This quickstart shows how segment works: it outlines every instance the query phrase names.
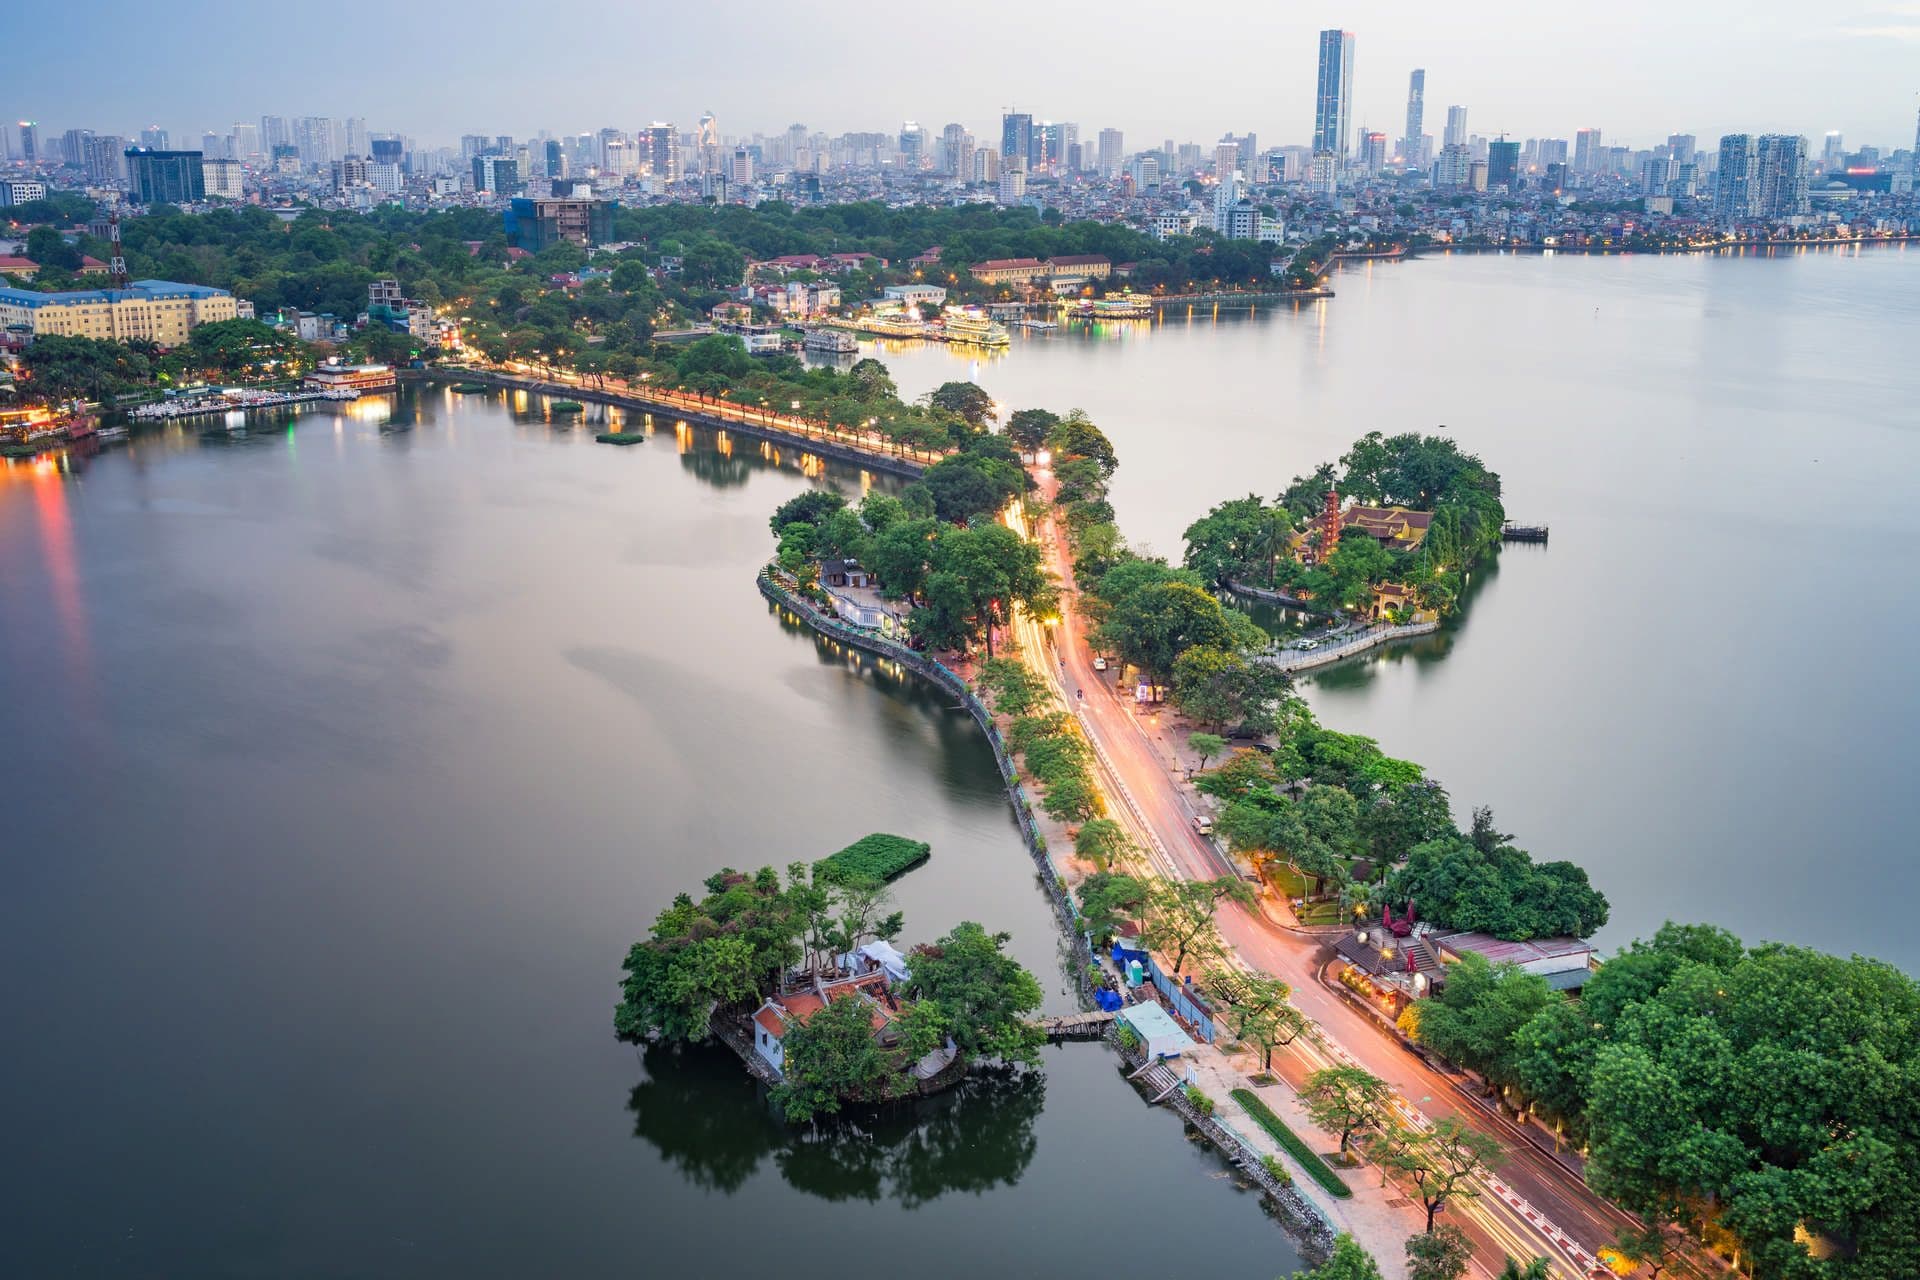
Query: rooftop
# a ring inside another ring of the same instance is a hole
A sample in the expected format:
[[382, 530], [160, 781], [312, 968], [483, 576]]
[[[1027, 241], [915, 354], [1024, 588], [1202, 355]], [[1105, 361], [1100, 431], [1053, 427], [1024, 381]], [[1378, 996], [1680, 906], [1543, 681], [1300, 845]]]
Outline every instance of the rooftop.
[[43, 292], [13, 288], [0, 288], [0, 301], [19, 306], [33, 307], [113, 302], [127, 300], [150, 300], [199, 299], [228, 296], [227, 291], [206, 286], [151, 279], [131, 282], [125, 290], [107, 289]]
[[1481, 932], [1434, 933], [1432, 940], [1436, 945], [1456, 953], [1472, 952], [1483, 956], [1492, 963], [1528, 964], [1548, 960], [1574, 961], [1583, 969], [1594, 948], [1584, 940], [1570, 937], [1554, 937], [1517, 941], [1506, 941]]

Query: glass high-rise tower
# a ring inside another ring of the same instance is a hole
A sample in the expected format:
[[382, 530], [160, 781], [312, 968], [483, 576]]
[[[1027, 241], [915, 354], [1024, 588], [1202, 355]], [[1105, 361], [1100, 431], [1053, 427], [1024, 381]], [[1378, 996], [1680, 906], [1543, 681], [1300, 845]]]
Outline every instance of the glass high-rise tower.
[[1331, 155], [1343, 166], [1348, 154], [1348, 136], [1351, 131], [1351, 109], [1355, 38], [1354, 33], [1329, 28], [1320, 33], [1315, 119], [1312, 148], [1315, 155]]

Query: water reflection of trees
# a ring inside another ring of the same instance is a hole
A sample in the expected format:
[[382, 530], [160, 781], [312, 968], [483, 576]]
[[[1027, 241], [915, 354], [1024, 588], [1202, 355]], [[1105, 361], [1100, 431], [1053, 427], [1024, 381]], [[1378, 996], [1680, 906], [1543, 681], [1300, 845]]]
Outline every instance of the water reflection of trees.
[[683, 470], [712, 487], [720, 489], [734, 488], [746, 483], [755, 470], [766, 468], [770, 465], [760, 458], [757, 452], [724, 454], [702, 441], [700, 446], [679, 454]]
[[1045, 1081], [1040, 1073], [1021, 1069], [980, 1069], [945, 1093], [875, 1112], [832, 1118], [804, 1131], [778, 1121], [765, 1092], [742, 1073], [737, 1060], [724, 1048], [654, 1045], [641, 1051], [648, 1079], [635, 1086], [628, 1099], [635, 1135], [648, 1141], [692, 1183], [706, 1189], [733, 1193], [769, 1159], [793, 1189], [830, 1201], [891, 1201], [915, 1208], [950, 1192], [978, 1193], [1018, 1183], [1036, 1152], [1034, 1126], [1045, 1105]]

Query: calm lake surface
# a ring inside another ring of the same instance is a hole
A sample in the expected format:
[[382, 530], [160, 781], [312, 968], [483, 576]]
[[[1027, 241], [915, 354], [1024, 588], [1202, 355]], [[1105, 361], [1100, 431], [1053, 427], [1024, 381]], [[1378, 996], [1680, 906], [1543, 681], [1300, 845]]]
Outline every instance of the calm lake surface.
[[[939, 697], [783, 624], [753, 589], [772, 507], [812, 481], [751, 443], [671, 431], [624, 450], [540, 421], [540, 404], [422, 390], [386, 404], [258, 422], [245, 437], [174, 427], [76, 465], [0, 468], [0, 738], [10, 745], [0, 900], [0, 1093], [8, 1098], [0, 1274], [186, 1276], [847, 1275], [848, 1258], [912, 1259], [923, 1274], [1107, 1275], [1122, 1267], [1266, 1278], [1297, 1267], [1289, 1242], [1166, 1112], [1147, 1110], [1097, 1045], [1049, 1050], [1043, 1079], [983, 1079], [865, 1131], [790, 1132], [726, 1051], [633, 1050], [610, 1034], [621, 957], [660, 907], [715, 869], [815, 859], [874, 829], [930, 840], [934, 859], [898, 884], [910, 938], [930, 938], [966, 918], [1006, 930], [1059, 1009], [1069, 1006], [1055, 926], [978, 729]], [[821, 477], [857, 494], [858, 472]]]
[[1444, 430], [1502, 474], [1510, 517], [1552, 524], [1551, 546], [1508, 546], [1450, 631], [1379, 658], [1331, 668], [1306, 689], [1323, 721], [1423, 763], [1451, 790], [1457, 814], [1484, 803], [1533, 855], [1583, 864], [1614, 905], [1600, 942], [1616, 947], [1671, 918], [1718, 921], [1752, 941], [1776, 939], [1880, 957], [1920, 973], [1920, 942], [1902, 921], [1917, 886], [1908, 775], [1920, 740], [1920, 682], [1909, 660], [1920, 612], [1908, 546], [1920, 494], [1920, 374], [1911, 352], [1920, 309], [1920, 253], [1885, 249], [1712, 257], [1459, 256], [1343, 269], [1331, 301], [1261, 310], [1172, 312], [1161, 322], [1018, 336], [1010, 354], [974, 365], [947, 347], [883, 353], [906, 395], [970, 373], [1008, 406], [1084, 407], [1114, 440], [1121, 462], [1112, 497], [1129, 536], [1178, 560], [1184, 527], [1213, 503], [1253, 491], [1268, 497], [1366, 431]]

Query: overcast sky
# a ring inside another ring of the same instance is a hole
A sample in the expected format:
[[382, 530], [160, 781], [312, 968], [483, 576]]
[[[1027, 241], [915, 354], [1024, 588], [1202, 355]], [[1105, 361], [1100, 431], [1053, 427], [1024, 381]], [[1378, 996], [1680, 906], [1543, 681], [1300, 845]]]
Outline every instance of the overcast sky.
[[1469, 0], [1421, 5], [1358, 0], [1306, 10], [1268, 0], [1185, 5], [1143, 0], [962, 0], [821, 4], [761, 1], [472, 0], [449, 6], [351, 0], [294, 7], [215, 0], [95, 0], [23, 7], [8, 22], [0, 100], [5, 119], [122, 133], [157, 122], [187, 141], [263, 114], [364, 116], [371, 131], [405, 133], [430, 146], [469, 133], [573, 132], [666, 119], [688, 129], [702, 109], [716, 112], [726, 135], [779, 131], [795, 121], [823, 131], [894, 130], [911, 117], [935, 132], [951, 120], [994, 138], [1003, 106], [1080, 124], [1083, 137], [1119, 126], [1130, 149], [1254, 130], [1264, 146], [1309, 140], [1318, 28], [1337, 25], [1357, 34], [1355, 122], [1401, 135], [1409, 69], [1427, 69], [1426, 132], [1439, 135], [1448, 104], [1466, 104], [1473, 133], [1561, 137], [1597, 125], [1608, 141], [1644, 145], [1687, 131], [1707, 145], [1728, 131], [1821, 133], [1842, 129], [1849, 145], [1911, 146], [1920, 97], [1920, 1], [1620, 0], [1610, 5], [1543, 6], [1535, 0]]

